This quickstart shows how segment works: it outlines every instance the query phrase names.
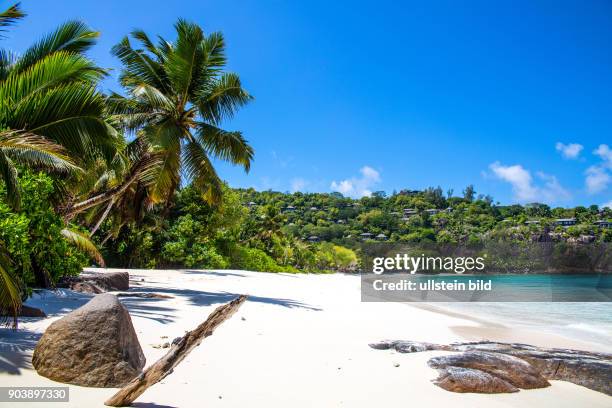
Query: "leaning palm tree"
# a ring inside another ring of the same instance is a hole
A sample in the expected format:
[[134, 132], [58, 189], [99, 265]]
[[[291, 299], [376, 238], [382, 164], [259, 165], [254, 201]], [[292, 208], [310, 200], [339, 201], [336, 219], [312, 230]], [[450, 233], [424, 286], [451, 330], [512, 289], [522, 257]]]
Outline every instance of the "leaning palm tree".
[[130, 36], [140, 44], [140, 48], [133, 48], [127, 36], [112, 51], [124, 64], [119, 81], [126, 90], [127, 98], [114, 93], [109, 99], [112, 118], [126, 132], [134, 134], [148, 144], [152, 152], [161, 156], [155, 180], [147, 189], [148, 199], [154, 203], [167, 201], [183, 181], [189, 181], [203, 192], [205, 198], [211, 202], [217, 202], [220, 196], [222, 183], [212, 164], [211, 158], [221, 159], [243, 167], [248, 172], [253, 156], [253, 150], [240, 132], [223, 130], [220, 126], [223, 121], [232, 117], [238, 109], [253, 99], [243, 88], [237, 74], [224, 72], [226, 61], [224, 40], [221, 33], [212, 33], [207, 36], [198, 25], [180, 19], [175, 25], [177, 37], [174, 43], [161, 38], [156, 45], [143, 31], [134, 31]]

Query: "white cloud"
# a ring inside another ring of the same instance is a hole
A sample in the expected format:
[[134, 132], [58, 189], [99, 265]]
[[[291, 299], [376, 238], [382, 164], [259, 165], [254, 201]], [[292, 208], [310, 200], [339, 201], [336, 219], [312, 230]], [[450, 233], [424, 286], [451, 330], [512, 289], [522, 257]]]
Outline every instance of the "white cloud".
[[498, 162], [494, 162], [489, 167], [495, 177], [509, 183], [512, 187], [515, 199], [520, 202], [539, 201], [553, 202], [567, 200], [571, 196], [569, 192], [563, 188], [555, 176], [549, 175], [541, 172], [537, 172], [537, 176], [544, 184], [541, 186], [536, 185], [530, 172], [522, 166], [517, 164], [515, 165], [505, 166]]
[[611, 178], [607, 171], [605, 170], [603, 166], [590, 166], [585, 173], [586, 175], [585, 182], [587, 190], [590, 194], [595, 194], [605, 190], [610, 182]]
[[308, 181], [302, 178], [295, 178], [290, 181], [291, 186], [291, 192], [304, 191], [305, 188], [309, 185]]
[[292, 163], [294, 158], [291, 156], [280, 155], [274, 150], [272, 150], [271, 153], [273, 160], [278, 166], [282, 168], [292, 167], [294, 166], [290, 166]]
[[612, 150], [607, 144], [600, 144], [597, 149], [593, 151], [593, 154], [597, 156], [603, 161], [599, 164], [590, 166], [585, 172], [585, 183], [588, 193], [595, 194], [603, 191], [607, 189], [609, 184], [612, 182]]
[[569, 159], [574, 159], [578, 158], [579, 154], [583, 150], [583, 146], [579, 144], [575, 143], [566, 144], [559, 142], [555, 145], [557, 152], [560, 152], [563, 157]]
[[602, 159], [604, 163], [602, 165], [608, 169], [612, 169], [612, 150], [609, 146], [605, 144], [601, 144], [593, 153], [598, 156]]
[[605, 207], [609, 207], [607, 208], [612, 209], [612, 201], [609, 201], [609, 202], [602, 204], [601, 208], [602, 206], [602, 208]]
[[566, 189], [562, 187], [558, 180], [555, 176], [546, 174], [542, 172], [537, 172], [538, 177], [544, 181], [544, 187], [537, 190], [541, 193], [545, 201], [553, 202], [558, 201], [564, 201], [570, 199], [571, 195]]
[[361, 176], [339, 181], [340, 182], [333, 181], [330, 187], [332, 191], [340, 192], [344, 195], [352, 197], [358, 197], [369, 196], [373, 193], [370, 189], [381, 181], [379, 172], [369, 166], [365, 166], [360, 169]]
[[534, 200], [537, 196], [537, 189], [532, 184], [532, 177], [529, 171], [525, 170], [521, 165], [503, 166], [498, 162], [494, 162], [489, 167], [496, 177], [511, 184], [516, 199], [520, 201], [527, 201]]

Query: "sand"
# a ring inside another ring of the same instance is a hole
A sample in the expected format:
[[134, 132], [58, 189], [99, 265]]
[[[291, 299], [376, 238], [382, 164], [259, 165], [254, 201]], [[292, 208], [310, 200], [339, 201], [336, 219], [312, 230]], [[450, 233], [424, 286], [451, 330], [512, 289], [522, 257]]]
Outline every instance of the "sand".
[[[428, 358], [445, 352], [406, 354], [371, 349], [367, 344], [385, 339], [403, 339], [444, 343], [453, 341], [484, 339], [528, 342], [537, 345], [567, 347], [594, 350], [602, 347], [553, 335], [509, 328], [497, 323], [438, 310], [435, 306], [394, 303], [361, 303], [360, 298], [360, 281], [358, 277], [345, 275], [301, 275], [227, 271], [131, 270], [132, 292], [152, 292], [174, 296], [170, 299], [140, 298], [120, 298], [130, 312], [149, 365], [167, 351], [153, 347], [180, 336], [200, 323], [217, 306], [243, 293], [250, 295], [250, 299], [233, 318], [226, 322], [187, 357], [170, 376], [144, 393], [134, 405], [141, 407], [414, 407], [612, 407], [612, 397], [567, 382], [553, 381], [550, 388], [501, 395], [458, 394], [445, 391], [430, 383], [437, 373], [426, 365]], [[37, 374], [30, 365], [31, 352], [39, 336], [52, 321], [88, 300], [88, 296], [64, 290], [56, 294], [48, 293], [27, 303], [53, 313], [50, 318], [36, 321], [25, 319], [17, 333], [2, 329], [0, 333], [0, 386], [62, 386]], [[57, 407], [102, 407], [105, 399], [114, 393], [115, 389], [99, 389], [70, 386], [70, 402], [52, 404]], [[19, 407], [41, 407], [42, 403], [19, 403]]]

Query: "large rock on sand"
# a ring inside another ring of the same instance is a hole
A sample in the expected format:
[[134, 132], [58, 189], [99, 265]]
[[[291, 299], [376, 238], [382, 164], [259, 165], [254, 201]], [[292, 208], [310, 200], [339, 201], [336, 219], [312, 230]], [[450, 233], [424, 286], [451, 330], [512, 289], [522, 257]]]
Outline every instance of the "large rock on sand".
[[96, 387], [121, 387], [139, 374], [145, 364], [145, 359], [127, 310], [113, 294], [100, 294], [84, 305], [51, 324], [42, 336], [35, 349], [32, 360], [33, 365], [39, 374], [56, 381], [77, 385]]
[[465, 353], [431, 358], [428, 362], [429, 366], [439, 370], [441, 375], [435, 382], [439, 386], [450, 391], [461, 392], [496, 393], [505, 392], [516, 392], [519, 388], [524, 389], [544, 388], [550, 385], [537, 369], [522, 359], [509, 355], [479, 351], [466, 351]]
[[96, 294], [111, 291], [124, 291], [129, 289], [129, 272], [82, 272], [80, 275], [72, 277], [64, 277], [58, 284], [59, 287], [65, 287], [79, 292]]
[[545, 387], [549, 385], [548, 380], [559, 380], [568, 381], [612, 396], [612, 354], [555, 348], [548, 349], [520, 343], [507, 343], [486, 341], [445, 344], [424, 343], [412, 341], [387, 341], [369, 345], [378, 350], [393, 349], [401, 353], [411, 353], [435, 350], [461, 352], [456, 354], [431, 358], [428, 363], [432, 368], [437, 369], [440, 375], [433, 383], [449, 391], [462, 392], [498, 393]]

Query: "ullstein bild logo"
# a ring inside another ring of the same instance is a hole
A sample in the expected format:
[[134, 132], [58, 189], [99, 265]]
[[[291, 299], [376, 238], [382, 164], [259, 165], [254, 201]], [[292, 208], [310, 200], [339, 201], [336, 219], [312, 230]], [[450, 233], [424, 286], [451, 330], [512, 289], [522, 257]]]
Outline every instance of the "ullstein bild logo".
[[376, 274], [381, 274], [387, 271], [398, 271], [407, 272], [414, 274], [420, 271], [429, 271], [434, 270], [452, 272], [459, 274], [466, 272], [482, 272], [485, 268], [485, 257], [442, 257], [440, 256], [434, 257], [422, 255], [417, 257], [397, 253], [394, 257], [375, 257], [372, 261], [372, 272]]

